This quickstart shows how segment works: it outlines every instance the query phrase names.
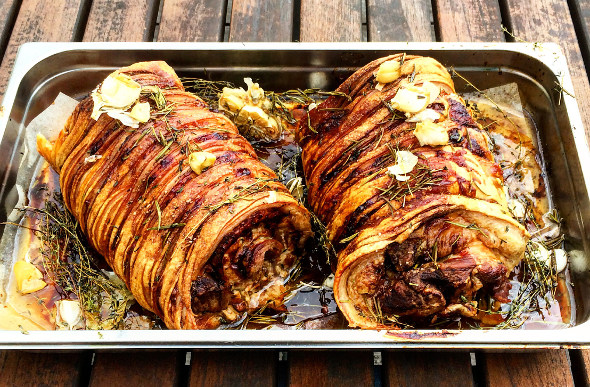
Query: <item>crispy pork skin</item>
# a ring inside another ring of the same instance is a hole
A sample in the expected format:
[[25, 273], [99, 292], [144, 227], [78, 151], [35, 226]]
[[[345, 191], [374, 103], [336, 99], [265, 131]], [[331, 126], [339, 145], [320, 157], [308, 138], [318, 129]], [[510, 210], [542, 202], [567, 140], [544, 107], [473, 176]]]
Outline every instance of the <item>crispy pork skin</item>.
[[[97, 107], [90, 96], [81, 101], [54, 143], [42, 138], [38, 140], [39, 151], [60, 175], [60, 184], [66, 206], [74, 215], [93, 246], [127, 285], [140, 304], [160, 316], [169, 328], [180, 329], [217, 328], [220, 324], [236, 322], [245, 313], [270, 303], [280, 304], [285, 292], [284, 283], [293, 264], [311, 233], [308, 212], [292, 197], [273, 172], [259, 161], [252, 147], [239, 133], [231, 121], [221, 114], [210, 111], [202, 100], [185, 90], [175, 72], [165, 62], [142, 62], [123, 68], [112, 74], [130, 83], [129, 79], [142, 86], [138, 103], [150, 103], [150, 118], [133, 129], [103, 112], [96, 120], [90, 116]], [[194, 167], [190, 159], [196, 152], [198, 164]]]
[[456, 94], [450, 75], [440, 63], [431, 58], [399, 54], [375, 60], [351, 75], [337, 90], [349, 96], [332, 96], [307, 113], [298, 126], [297, 135], [303, 151], [302, 161], [308, 188], [308, 202], [326, 226], [328, 236], [339, 254], [334, 285], [335, 299], [352, 327], [376, 329], [400, 327], [399, 319], [431, 320], [437, 316], [476, 315], [475, 295], [484, 292], [499, 301], [506, 301], [509, 288], [507, 276], [523, 257], [528, 236], [525, 230], [508, 212], [501, 168], [494, 161], [486, 132], [475, 122], [462, 99]]

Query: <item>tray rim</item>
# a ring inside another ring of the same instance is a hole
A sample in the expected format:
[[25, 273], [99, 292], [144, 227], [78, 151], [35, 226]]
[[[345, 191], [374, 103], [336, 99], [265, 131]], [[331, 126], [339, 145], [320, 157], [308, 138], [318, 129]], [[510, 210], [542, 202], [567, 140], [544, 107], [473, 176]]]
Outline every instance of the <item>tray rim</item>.
[[[590, 320], [572, 327], [553, 330], [413, 330], [389, 331], [351, 330], [213, 330], [191, 331], [165, 330], [137, 331], [129, 330], [107, 331], [0, 331], [0, 349], [117, 349], [150, 348], [375, 348], [467, 348], [498, 349], [581, 348], [590, 347]], [[262, 43], [236, 42], [140, 42], [136, 43], [118, 42], [33, 42], [23, 44], [19, 49], [2, 104], [0, 115], [0, 138], [3, 138], [19, 85], [26, 75], [36, 64], [54, 55], [70, 51], [91, 50], [101, 51], [126, 50], [165, 51], [206, 50], [303, 50], [348, 51], [384, 50], [397, 51], [411, 50], [450, 51], [506, 51], [527, 55], [548, 67], [569, 93], [563, 93], [561, 102], [565, 104], [580, 165], [590, 165], [590, 151], [576, 99], [573, 93], [573, 85], [565, 57], [559, 45], [554, 43], [470, 43], [416, 42], [292, 43], [266, 42]], [[590, 193], [590, 168], [581, 168], [586, 190]]]

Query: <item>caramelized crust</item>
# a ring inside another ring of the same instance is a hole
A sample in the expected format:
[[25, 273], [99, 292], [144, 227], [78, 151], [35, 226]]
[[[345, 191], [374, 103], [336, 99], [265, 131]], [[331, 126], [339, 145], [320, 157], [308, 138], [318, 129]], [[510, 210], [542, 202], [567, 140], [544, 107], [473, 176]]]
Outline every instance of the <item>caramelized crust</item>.
[[[169, 328], [182, 329], [215, 328], [221, 324], [237, 321], [243, 313], [271, 302], [281, 303], [286, 276], [310, 233], [309, 214], [288, 192], [273, 172], [259, 161], [252, 147], [225, 116], [210, 111], [202, 100], [185, 91], [174, 71], [165, 62], [143, 62], [115, 71], [127, 75], [143, 86], [159, 86], [168, 106], [160, 111], [148, 94], [142, 94], [140, 101], [151, 103], [151, 119], [134, 130], [103, 113], [98, 120], [91, 119], [93, 100], [89, 97], [80, 102], [54, 144], [40, 138], [38, 146], [40, 152], [60, 175], [60, 183], [65, 203], [77, 219], [92, 245], [124, 281], [142, 306], [158, 314]], [[189, 166], [187, 156], [196, 149], [212, 153], [217, 158], [211, 167], [197, 175]], [[88, 162], [91, 155], [101, 155], [96, 161]]]
[[[332, 96], [312, 110], [299, 123], [297, 134], [303, 150], [302, 160], [308, 188], [308, 202], [326, 226], [328, 235], [339, 254], [334, 287], [336, 301], [351, 325], [366, 328], [397, 327], [398, 316], [428, 317], [457, 314], [475, 316], [472, 300], [480, 288], [501, 301], [507, 301], [507, 275], [522, 258], [528, 237], [525, 230], [507, 211], [501, 167], [494, 162], [486, 132], [474, 121], [461, 98], [456, 94], [450, 75], [442, 65], [432, 58], [399, 54], [375, 60], [354, 73], [337, 90], [351, 97]], [[449, 143], [439, 146], [421, 145], [414, 132], [417, 123], [409, 122], [403, 112], [395, 110], [389, 103], [401, 89], [410, 86], [422, 87], [426, 81], [437, 86], [441, 94], [426, 107], [442, 115], [435, 123], [446, 131]], [[385, 171], [396, 162], [395, 153], [402, 150], [412, 152], [419, 160], [408, 181], [399, 181]], [[400, 78], [376, 88], [375, 74], [382, 63], [391, 60], [401, 62]]]

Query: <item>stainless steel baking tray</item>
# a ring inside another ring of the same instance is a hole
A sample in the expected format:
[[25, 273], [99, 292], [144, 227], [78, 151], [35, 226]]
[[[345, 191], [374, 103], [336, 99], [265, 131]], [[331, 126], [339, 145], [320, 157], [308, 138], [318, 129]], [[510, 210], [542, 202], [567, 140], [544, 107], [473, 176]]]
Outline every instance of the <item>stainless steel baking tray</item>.
[[[584, 251], [570, 266], [575, 295], [576, 319], [574, 327], [554, 330], [444, 330], [388, 331], [332, 330], [152, 331], [31, 331], [26, 334], [18, 331], [0, 331], [0, 348], [51, 348], [56, 349], [178, 347], [248, 347], [271, 348], [297, 347], [430, 348], [533, 348], [585, 346], [590, 344], [590, 200], [590, 153], [575, 97], [560, 92], [556, 84], [571, 93], [573, 89], [565, 58], [556, 44], [411, 43], [105, 43], [27, 43], [20, 49], [4, 99], [0, 120], [0, 178], [0, 221], [6, 220], [6, 210], [15, 206], [16, 200], [9, 194], [15, 183], [25, 125], [52, 102], [60, 91], [77, 98], [87, 93], [111, 71], [134, 62], [148, 60], [166, 60], [180, 75], [208, 76], [240, 83], [244, 76], [256, 77], [266, 88], [277, 90], [298, 87], [334, 88], [347, 75], [357, 68], [376, 58], [397, 52], [433, 56], [447, 66], [452, 66], [482, 89], [516, 81], [535, 117], [555, 204], [564, 220], [567, 248]], [[465, 85], [457, 84], [459, 91], [469, 91]]]

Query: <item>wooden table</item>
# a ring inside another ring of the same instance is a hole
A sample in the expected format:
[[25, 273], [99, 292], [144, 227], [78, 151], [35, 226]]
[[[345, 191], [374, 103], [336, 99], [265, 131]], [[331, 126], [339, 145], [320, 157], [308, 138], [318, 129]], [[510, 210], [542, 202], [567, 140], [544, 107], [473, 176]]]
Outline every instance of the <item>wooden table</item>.
[[[567, 56], [586, 130], [590, 129], [590, 89], [585, 65], [590, 59], [589, 39], [590, 3], [580, 0], [294, 0], [0, 0], [0, 96], [4, 91], [19, 45], [29, 41], [513, 41], [553, 41], [561, 44]], [[72, 353], [0, 351], [0, 385], [104, 385], [111, 386], [228, 385], [393, 385], [538, 385], [557, 386], [589, 384], [590, 351], [561, 349], [530, 353], [514, 352], [492, 353], [462, 351], [454, 352], [383, 351], [376, 353], [370, 350], [326, 351], [173, 351], [109, 353], [88, 351]]]

